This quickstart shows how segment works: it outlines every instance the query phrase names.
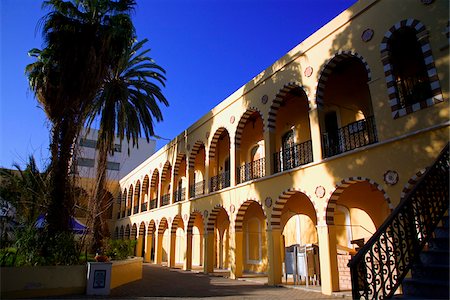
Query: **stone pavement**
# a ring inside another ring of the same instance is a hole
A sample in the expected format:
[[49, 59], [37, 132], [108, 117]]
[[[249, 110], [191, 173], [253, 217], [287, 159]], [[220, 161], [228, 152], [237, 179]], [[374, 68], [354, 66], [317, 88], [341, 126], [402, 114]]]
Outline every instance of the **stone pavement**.
[[151, 264], [144, 264], [143, 269], [143, 279], [116, 288], [112, 290], [108, 298], [125, 299], [169, 299], [174, 297], [183, 299], [206, 299], [210, 300], [217, 299], [266, 299], [270, 300], [279, 299], [344, 299], [352, 299], [346, 294], [341, 294], [330, 296], [324, 295], [317, 291], [311, 291], [300, 288], [274, 287], [269, 287], [260, 281], [250, 278], [243, 280], [234, 280], [218, 276], [212, 276], [200, 273], [184, 271]]

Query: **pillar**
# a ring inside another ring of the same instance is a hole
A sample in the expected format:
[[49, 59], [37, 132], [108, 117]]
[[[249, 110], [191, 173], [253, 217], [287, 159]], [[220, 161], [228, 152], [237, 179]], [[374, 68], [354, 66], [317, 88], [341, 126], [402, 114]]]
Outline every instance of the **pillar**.
[[232, 140], [230, 136], [230, 186], [232, 187], [236, 185], [236, 148], [234, 140], [234, 137]]
[[244, 232], [240, 231], [238, 232], [234, 232], [235, 238], [231, 240], [231, 248], [235, 250], [231, 252], [231, 272], [230, 276], [232, 279], [236, 279], [240, 277], [242, 277], [243, 269], [243, 233]]
[[334, 225], [318, 225], [317, 228], [319, 244], [320, 271], [321, 275], [321, 281], [322, 293], [326, 295], [331, 295], [332, 292], [339, 291], [339, 283], [337, 259], [336, 236], [335, 229]]
[[151, 251], [153, 244], [152, 246], [153, 240], [153, 233], [147, 235], [146, 247], [144, 259], [144, 262], [151, 262]]
[[281, 229], [268, 229], [267, 232], [268, 257], [268, 285], [276, 285], [281, 283], [282, 279], [282, 256], [281, 251], [282, 247], [281, 242]]
[[168, 265], [170, 267], [175, 267], [175, 256], [176, 250], [175, 252], [176, 246], [176, 230], [175, 233], [171, 233], [170, 236], [169, 246]]
[[265, 161], [265, 174], [266, 176], [270, 175], [274, 173], [274, 168], [273, 155], [275, 152], [275, 132], [271, 132], [270, 130], [266, 130], [264, 131], [264, 135]]
[[192, 230], [191, 228], [191, 232], [187, 232], [186, 237], [186, 247], [185, 258], [183, 268], [183, 270], [191, 270], [192, 268], [192, 237]]
[[322, 159], [322, 139], [320, 129], [320, 118], [319, 109], [317, 108], [315, 109], [310, 111], [309, 114], [310, 130], [311, 134], [312, 146], [313, 157], [313, 161], [318, 161]]
[[138, 257], [142, 257], [143, 240], [143, 236], [141, 235], [139, 235], [137, 239], [136, 248], [136, 256]]
[[204, 238], [204, 273], [210, 273], [214, 272], [214, 231], [205, 231]]
[[158, 233], [157, 235], [156, 244], [157, 245], [155, 251], [155, 260], [156, 264], [162, 265], [162, 259], [163, 249], [162, 245], [163, 241], [163, 235], [162, 233]]

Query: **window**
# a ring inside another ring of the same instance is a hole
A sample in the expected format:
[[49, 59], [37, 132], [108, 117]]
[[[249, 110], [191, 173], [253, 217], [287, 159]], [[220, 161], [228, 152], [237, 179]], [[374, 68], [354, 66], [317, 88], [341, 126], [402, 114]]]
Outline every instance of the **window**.
[[120, 169], [120, 163], [112, 162], [108, 161], [107, 163], [107, 167], [105, 167], [109, 170], [119, 171]]
[[390, 51], [392, 65], [393, 69], [392, 71], [399, 101], [402, 108], [424, 101], [432, 97], [431, 89], [420, 43], [417, 39], [415, 29], [408, 27], [403, 27], [394, 32], [388, 44]]
[[87, 139], [83, 138], [81, 138], [80, 141], [80, 146], [90, 148], [96, 148], [96, 146], [97, 142], [94, 140]]
[[77, 164], [78, 166], [87, 167], [94, 167], [95, 162], [94, 159], [84, 158], [78, 158], [77, 160]]
[[246, 239], [247, 257], [247, 262], [253, 264], [257, 264], [261, 262], [262, 257], [261, 228], [261, 224], [259, 219], [255, 217], [256, 218], [249, 219], [247, 223]]

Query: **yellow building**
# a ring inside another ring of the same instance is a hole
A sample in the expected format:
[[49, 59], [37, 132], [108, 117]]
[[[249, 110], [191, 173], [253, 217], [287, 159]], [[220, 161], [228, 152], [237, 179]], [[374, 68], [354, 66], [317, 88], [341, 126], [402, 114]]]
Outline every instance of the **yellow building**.
[[316, 267], [308, 271], [325, 294], [351, 288], [347, 263], [358, 247], [357, 242], [366, 242], [390, 214], [427, 166], [431, 165], [449, 139], [449, 41], [448, 0], [423, 1], [360, 0], [320, 29], [222, 102], [126, 176], [120, 181], [121, 193], [115, 212], [114, 237], [138, 239], [137, 254], [149, 262], [187, 269], [200, 265], [206, 273], [227, 269], [234, 279], [246, 273], [266, 274], [270, 285], [282, 283], [286, 247], [297, 244], [316, 248]]

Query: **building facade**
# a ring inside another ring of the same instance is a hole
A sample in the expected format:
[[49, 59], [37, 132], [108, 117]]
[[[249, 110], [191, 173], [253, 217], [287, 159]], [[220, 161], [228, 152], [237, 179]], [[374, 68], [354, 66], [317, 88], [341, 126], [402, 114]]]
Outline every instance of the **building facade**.
[[318, 249], [316, 265], [309, 275], [319, 282], [323, 293], [350, 289], [350, 276], [346, 267], [350, 257], [379, 227], [426, 168], [432, 163], [449, 139], [449, 58], [448, 54], [449, 40], [448, 1], [412, 1], [360, 0], [320, 29], [226, 99], [182, 133], [120, 180], [120, 193], [114, 215], [116, 219], [113, 234], [116, 238], [137, 239], [136, 255], [143, 256], [145, 261], [190, 269], [200, 265], [206, 273], [226, 268], [234, 279], [246, 273], [266, 274], [270, 285], [281, 283], [286, 247], [297, 244]]

